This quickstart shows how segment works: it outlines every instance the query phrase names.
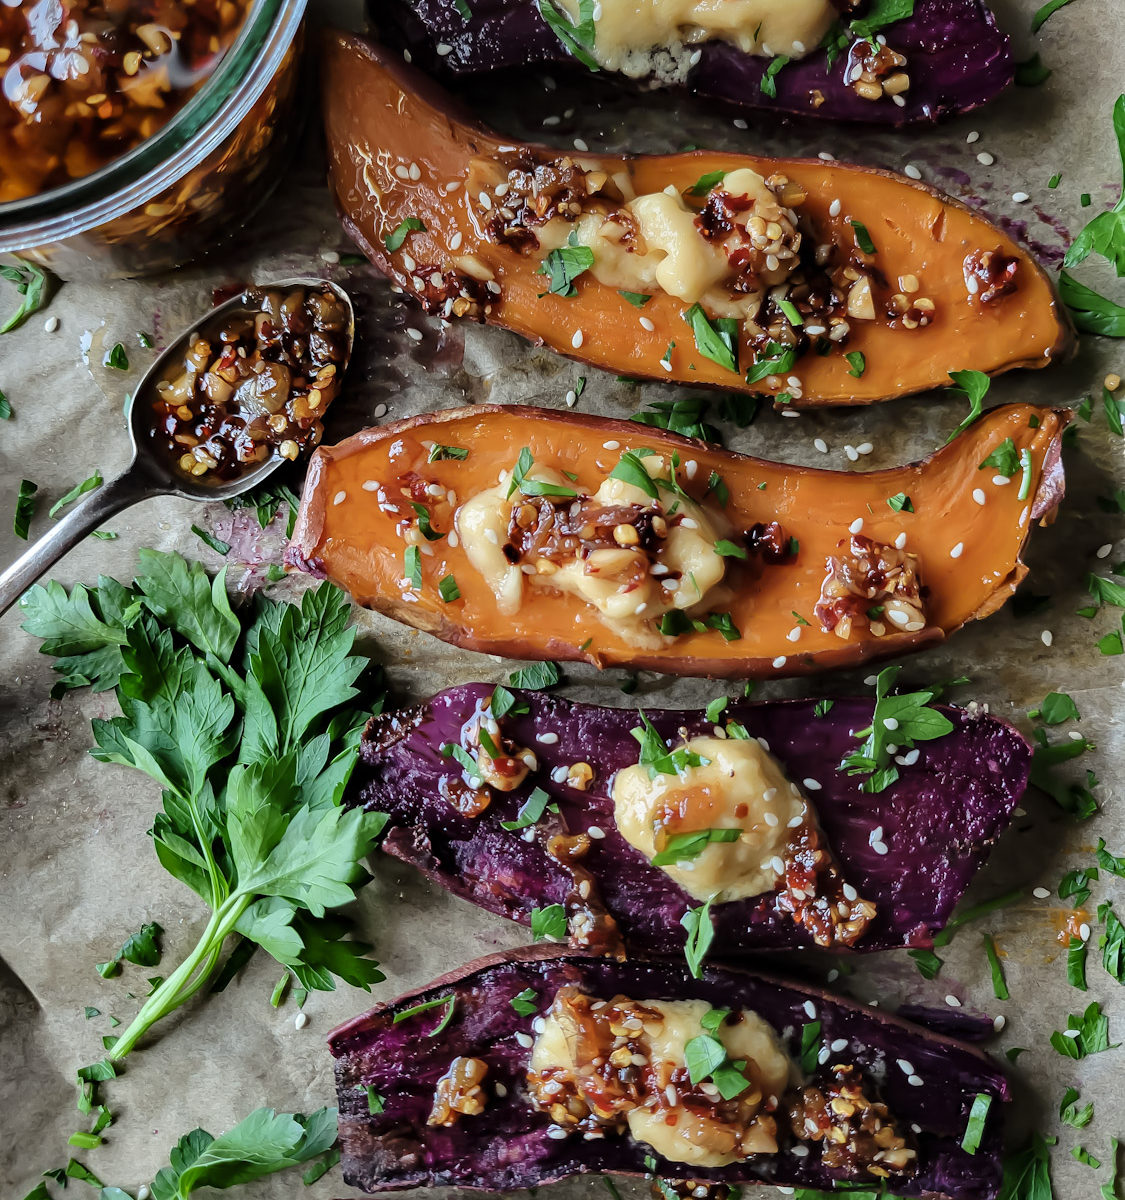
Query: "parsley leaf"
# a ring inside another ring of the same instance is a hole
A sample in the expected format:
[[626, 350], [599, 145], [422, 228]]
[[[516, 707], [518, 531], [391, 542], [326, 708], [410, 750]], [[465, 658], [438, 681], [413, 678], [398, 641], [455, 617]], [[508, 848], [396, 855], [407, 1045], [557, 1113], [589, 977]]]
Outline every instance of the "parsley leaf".
[[983, 401], [989, 391], [991, 382], [988, 376], [982, 372], [971, 370], [949, 372], [955, 386], [949, 389], [951, 392], [964, 394], [970, 403], [970, 412], [946, 440], [946, 444], [952, 441], [978, 419], [983, 414]]
[[1107, 973], [1119, 983], [1125, 984], [1125, 929], [1109, 902], [1105, 902], [1097, 907], [1098, 918], [1106, 925], [1099, 939], [1099, 946], [1102, 950], [1102, 964]]
[[680, 922], [687, 934], [685, 945], [685, 956], [692, 978], [700, 978], [703, 961], [714, 939], [714, 928], [711, 916], [711, 907], [714, 901], [714, 896], [696, 908], [689, 908], [681, 918]]
[[865, 16], [861, 19], [852, 21], [850, 27], [853, 33], [864, 39], [873, 40], [878, 33], [890, 25], [909, 18], [914, 12], [914, 0], [874, 0]]
[[537, 1011], [538, 994], [530, 987], [520, 992], [510, 1000], [510, 1005], [519, 1015], [529, 1016]]
[[1008, 1000], [1010, 995], [994, 940], [991, 935], [985, 935], [983, 941], [987, 959], [989, 964], [992, 984], [995, 997], [1000, 1000]]
[[866, 370], [866, 358], [863, 352], [859, 351], [854, 351], [845, 354], [845, 358], [849, 365], [849, 369], [848, 374], [855, 378], [861, 378]]
[[534, 459], [528, 447], [524, 446], [521, 450], [511, 476], [506, 496], [509, 499], [517, 489], [524, 495], [537, 495], [562, 498], [575, 498], [578, 494], [574, 488], [528, 477], [534, 465]]
[[1059, 291], [1079, 330], [1107, 337], [1125, 338], [1125, 308], [1081, 283], [1064, 271], [1059, 275]]
[[537, 823], [542, 817], [547, 809], [551, 799], [548, 793], [539, 787], [535, 787], [518, 812], [517, 821], [501, 821], [501, 827], [508, 831], [515, 831], [527, 828]]
[[1068, 1086], [1065, 1091], [1059, 1106], [1059, 1116], [1064, 1123], [1072, 1128], [1079, 1129], [1086, 1127], [1093, 1118], [1094, 1106], [1092, 1102], [1079, 1108], [1077, 1102], [1081, 1096], [1078, 1090]]
[[869, 793], [881, 792], [898, 778], [898, 770], [891, 762], [890, 745], [910, 749], [919, 741], [933, 740], [945, 736], [953, 730], [953, 725], [943, 714], [927, 706], [935, 698], [936, 690], [930, 690], [894, 695], [889, 692], [902, 668], [896, 666], [887, 668], [879, 673], [876, 683], [876, 701], [871, 725], [855, 733], [855, 737], [865, 739], [861, 747], [847, 755], [839, 766], [850, 775], [868, 775], [862, 790]]
[[[1092, 254], [1100, 255], [1113, 265], [1118, 277], [1125, 276], [1125, 183], [1122, 192], [1113, 208], [1096, 216], [1078, 235], [1068, 250], [1064, 259], [1064, 266], [1071, 269], [1083, 262]], [[1125, 171], [1125, 95], [1120, 95], [1116, 101], [1113, 111], [1113, 124], [1124, 175]]]
[[753, 384], [775, 375], [785, 375], [793, 370], [797, 359], [796, 347], [789, 347], [777, 342], [769, 341], [764, 351], [757, 354], [754, 363], [746, 372], [746, 384]]
[[561, 673], [556, 663], [545, 661], [532, 664], [509, 674], [509, 681], [513, 687], [529, 690], [543, 690], [559, 684], [561, 677]]
[[1101, 1005], [1095, 1001], [1080, 1015], [1073, 1014], [1069, 1016], [1066, 1030], [1053, 1032], [1050, 1039], [1051, 1046], [1061, 1055], [1077, 1060], [1116, 1047], [1109, 1042], [1109, 1020], [1101, 1011]]
[[[305, 593], [299, 606], [261, 598], [242, 622], [230, 609], [223, 571], [215, 579], [177, 555], [142, 549], [139, 579], [129, 588], [104, 579], [95, 590], [76, 589], [69, 598], [57, 585], [32, 588], [22, 603], [27, 630], [47, 638], [45, 652], [84, 648], [103, 685], [116, 687], [121, 716], [93, 722], [95, 759], [138, 768], [160, 783], [164, 801], [150, 831], [161, 865], [205, 900], [213, 914], [197, 946], [146, 999], [108, 1054], [109, 1065], [124, 1058], [151, 1026], [193, 997], [215, 972], [227, 940], [235, 933], [259, 945], [292, 972], [302, 987], [332, 990], [336, 978], [366, 989], [382, 977], [363, 944], [344, 940], [347, 926], [328, 911], [349, 904], [366, 878], [361, 866], [386, 822], [383, 815], [340, 808], [341, 795], [357, 759], [359, 735], [377, 699], [358, 704], [358, 680], [368, 661], [351, 654], [350, 602], [330, 584]], [[152, 936], [132, 944], [138, 961], [150, 961]]]
[[415, 217], [407, 217], [389, 234], [384, 239], [384, 243], [388, 252], [393, 253], [398, 251], [403, 245], [408, 234], [412, 232], [425, 231], [426, 227], [423, 221]]
[[723, 439], [720, 430], [703, 419], [709, 412], [710, 405], [708, 399], [701, 397], [687, 397], [682, 399], [651, 401], [647, 407], [652, 411], [635, 413], [628, 419], [643, 425], [667, 430], [685, 436], [722, 444]]
[[853, 228], [856, 244], [860, 251], [866, 254], [872, 254], [876, 253], [876, 248], [865, 225], [853, 219], [849, 219], [849, 223]]
[[899, 512], [903, 511], [910, 512], [916, 511], [910, 498], [906, 493], [900, 492], [888, 498], [887, 502], [892, 511]]
[[[1125, 878], [1125, 856], [1116, 856], [1107, 851], [1105, 840], [1099, 837], [1095, 853], [1099, 867], [1118, 877]], [[1093, 878], [1097, 879], [1097, 873], [1094, 869]]]
[[641, 457], [635, 451], [626, 450], [621, 455], [617, 464], [611, 472], [609, 477], [620, 481], [639, 490], [652, 499], [659, 499], [659, 491], [656, 481], [650, 476], [643, 463]]
[[0, 335], [8, 333], [22, 325], [30, 316], [44, 308], [48, 300], [47, 285], [50, 276], [46, 271], [31, 263], [21, 261], [19, 266], [0, 265], [0, 277], [13, 284], [21, 299], [15, 310], [0, 325]]
[[429, 450], [427, 458], [428, 463], [445, 460], [466, 460], [470, 451], [465, 448], [434, 443]]
[[735, 319], [717, 318], [713, 323], [699, 304], [695, 303], [681, 314], [692, 329], [697, 349], [703, 355], [731, 372], [738, 372], [739, 324]]
[[50, 509], [48, 515], [54, 519], [61, 510], [85, 494], [101, 486], [103, 481], [100, 471], [95, 471], [93, 475], [76, 485], [56, 502]]
[[708, 765], [709, 760], [682, 747], [674, 751], [670, 749], [644, 712], [639, 712], [643, 726], [630, 730], [632, 735], [640, 745], [639, 765], [646, 767], [653, 779], [662, 774], [681, 775], [689, 768]]
[[1032, 19], [1031, 30], [1033, 34], [1038, 32], [1045, 22], [1056, 12], [1069, 4], [1072, 0], [1050, 0], [1037, 10]]
[[439, 1008], [443, 1009], [439, 1023], [426, 1033], [427, 1038], [433, 1037], [442, 1032], [450, 1024], [456, 1005], [456, 995], [451, 993], [418, 1004], [396, 1013], [392, 1020], [392, 1024], [398, 1024], [413, 1017]]
[[565, 911], [562, 905], [554, 904], [541, 909], [533, 908], [531, 912], [531, 928], [534, 940], [539, 941], [547, 939], [555, 941], [564, 941], [567, 935], [567, 920]]
[[23, 479], [19, 485], [13, 522], [13, 530], [16, 536], [24, 541], [28, 540], [30, 525], [36, 506], [35, 496], [38, 491], [38, 486], [33, 482]]
[[596, 37], [596, 27], [594, 18], [595, 0], [578, 0], [579, 19], [574, 23], [565, 11], [561, 10], [553, 0], [534, 0], [544, 20], [568, 52], [591, 71], [599, 71], [599, 66], [591, 53]]
[[1013, 476], [1019, 468], [1019, 457], [1013, 439], [1009, 437], [997, 446], [980, 464], [978, 469], [982, 470], [990, 468], [1007, 478]]
[[975, 1154], [979, 1149], [988, 1115], [993, 1099], [992, 1095], [987, 1093], [978, 1093], [975, 1097], [967, 1121], [966, 1128], [962, 1137], [961, 1148], [971, 1155]]
[[690, 194], [697, 197], [705, 196], [721, 182], [727, 173], [722, 170], [716, 170], [701, 176], [689, 190]]
[[760, 81], [760, 91], [765, 95], [771, 98], [777, 97], [776, 77], [780, 70], [789, 63], [790, 59], [786, 56], [778, 55], [771, 59]]
[[576, 234], [572, 231], [566, 246], [552, 250], [546, 256], [538, 269], [537, 273], [548, 277], [548, 292], [569, 299], [577, 294], [574, 281], [594, 265], [595, 257], [592, 249], [578, 244]]
[[694, 860], [712, 843], [732, 843], [739, 839], [742, 831], [738, 828], [709, 828], [697, 831], [675, 834], [668, 838], [665, 845], [651, 860], [652, 865], [661, 867]]

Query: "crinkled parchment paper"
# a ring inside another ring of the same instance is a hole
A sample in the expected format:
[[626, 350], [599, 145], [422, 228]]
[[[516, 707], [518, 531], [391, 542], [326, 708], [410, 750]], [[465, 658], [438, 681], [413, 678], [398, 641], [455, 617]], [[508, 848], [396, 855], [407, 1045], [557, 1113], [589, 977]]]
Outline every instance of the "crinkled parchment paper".
[[[1054, 1163], [1059, 1200], [1091, 1196], [1104, 1179], [1068, 1156], [1077, 1142], [1105, 1161], [1111, 1134], [1125, 1133], [1122, 1050], [1071, 1063], [1048, 1047], [1049, 1034], [1094, 998], [1110, 1010], [1113, 1038], [1125, 1041], [1125, 991], [1106, 976], [1092, 947], [1087, 995], [1068, 988], [1058, 930], [1064, 905], [1032, 896], [1072, 867], [1089, 864], [1096, 836], [1125, 851], [1117, 762], [1121, 761], [1122, 658], [1102, 658], [1094, 643], [1120, 616], [1110, 609], [1091, 621], [1079, 618], [1085, 572], [1118, 561], [1122, 519], [1096, 503], [1125, 482], [1122, 448], [1097, 412], [1067, 456], [1069, 494], [1056, 524], [1032, 538], [1030, 588], [1053, 598], [1046, 612], [1018, 620], [1008, 609], [908, 663], [905, 679], [916, 682], [971, 674], [974, 684], [956, 694], [1028, 729], [1026, 714], [1051, 689], [1071, 692], [1098, 750], [1074, 766], [1096, 770], [1103, 814], [1078, 828], [1043, 797], [1032, 797], [969, 895], [977, 901], [1021, 885], [1021, 902], [957, 933], [940, 978], [927, 984], [902, 953], [881, 956], [838, 982], [864, 1001], [948, 1003], [1007, 1018], [993, 1049], [1028, 1047], [1012, 1069], [1019, 1098], [1013, 1123], [1051, 1129], [1063, 1087], [1075, 1083], [1097, 1111], [1086, 1131], [1064, 1130]], [[0, 1195], [21, 1197], [43, 1170], [64, 1163], [75, 1120], [74, 1068], [98, 1057], [107, 1017], [84, 1020], [84, 1005], [129, 1019], [147, 988], [142, 967], [105, 982], [93, 969], [145, 920], [165, 926], [166, 963], [177, 962], [205, 921], [200, 901], [159, 867], [146, 836], [159, 796], [146, 777], [89, 758], [90, 717], [112, 715], [112, 699], [80, 692], [52, 701], [50, 664], [11, 612], [0, 625], [0, 1153]], [[348, 252], [325, 189], [320, 145], [314, 129], [298, 168], [220, 263], [152, 280], [64, 287], [49, 307], [59, 330], [46, 333], [43, 314], [0, 342], [0, 382], [17, 414], [0, 428], [0, 558], [19, 552], [8, 517], [21, 476], [42, 489], [33, 535], [44, 531], [48, 505], [98, 466], [107, 477], [127, 461], [121, 401], [150, 359], [135, 335], [154, 331], [158, 346], [210, 306], [213, 287], [321, 270], [352, 288], [359, 313], [359, 344], [348, 390], [330, 417], [328, 441], [378, 420], [484, 399], [558, 405], [581, 373], [589, 377], [581, 408], [622, 417], [673, 389], [629, 385], [532, 348], [503, 332], [469, 325], [444, 331], [391, 291], [372, 269], [332, 264], [332, 252]], [[1058, 12], [1034, 44], [1054, 73], [1044, 88], [1013, 91], [989, 110], [935, 129], [900, 133], [815, 126], [737, 128], [729, 115], [672, 96], [630, 97], [584, 79], [528, 100], [527, 87], [487, 84], [472, 99], [501, 128], [567, 145], [579, 135], [593, 148], [673, 149], [686, 143], [785, 153], [822, 151], [883, 167], [917, 166], [922, 176], [1008, 223], [1055, 267], [1069, 236], [1115, 196], [1116, 167], [1109, 112], [1125, 71], [1121, 1], [1083, 0]], [[311, 994], [299, 1032], [292, 1001], [275, 1011], [267, 1001], [279, 971], [260, 954], [232, 986], [183, 1010], [130, 1058], [126, 1074], [105, 1089], [118, 1119], [101, 1150], [78, 1154], [106, 1181], [132, 1188], [151, 1178], [175, 1139], [198, 1123], [219, 1133], [260, 1104], [305, 1111], [334, 1100], [325, 1033], [370, 1002], [360, 991]], [[469, 958], [525, 940], [524, 930], [435, 891], [396, 863], [379, 859], [356, 916], [389, 977], [375, 993], [384, 1000]], [[782, 419], [768, 411], [729, 444], [764, 456], [846, 470], [882, 467], [920, 456], [942, 442], [964, 412], [964, 401], [929, 395], [878, 407]], [[221, 561], [188, 531], [195, 520], [233, 544], [230, 575], [238, 591], [257, 589], [281, 545], [281, 529], [258, 535], [252, 516], [160, 498], [113, 519], [117, 541], [87, 541], [52, 573], [65, 582], [94, 581], [99, 572], [130, 578], [140, 546], [177, 549], [217, 569]], [[368, 613], [357, 613], [364, 649], [387, 666], [397, 701], [412, 701], [455, 681], [504, 678], [511, 665], [450, 648]], [[1011, 375], [995, 383], [989, 399], [1071, 404], [1125, 364], [1123, 345], [1086, 338], [1077, 361], [1045, 372]], [[571, 668], [568, 694], [612, 704], [701, 705], [719, 692], [706, 682], [644, 677], [634, 698], [620, 693], [621, 674]], [[244, 1189], [247, 1198], [346, 1193], [337, 1170], [306, 1192], [295, 1172]], [[1028, 31], [1036, 0], [1004, 0], [996, 5], [1022, 59], [1034, 48]], [[859, 674], [759, 687], [758, 696], [862, 688]], [[996, 935], [1013, 999], [994, 1000], [980, 937]], [[129, 374], [102, 369], [102, 353], [120, 339], [130, 350]], [[822, 979], [831, 962], [810, 955], [792, 967]], [[601, 1193], [590, 1179], [558, 1186], [560, 1197]], [[357, 0], [339, 0], [337, 18], [359, 24]], [[298, 577], [272, 586], [272, 595], [296, 596], [305, 583]], [[843, 448], [867, 442], [874, 450], [852, 465]], [[1113, 892], [1113, 878], [1100, 883], [1090, 907]], [[551, 113], [568, 115], [545, 132], [537, 121]], [[1102, 563], [1094, 555], [1108, 542], [1116, 552]]]

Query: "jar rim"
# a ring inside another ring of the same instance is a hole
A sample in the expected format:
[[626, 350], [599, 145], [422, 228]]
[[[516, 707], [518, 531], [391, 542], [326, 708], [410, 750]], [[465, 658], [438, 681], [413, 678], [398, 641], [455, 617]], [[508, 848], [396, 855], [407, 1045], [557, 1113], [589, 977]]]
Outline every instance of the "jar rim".
[[88, 175], [40, 194], [0, 204], [0, 252], [12, 252], [65, 239], [111, 220], [161, 193], [205, 158], [228, 137], [269, 84], [293, 42], [305, 13], [307, 0], [256, 0], [237, 38], [205, 85], [163, 128], [131, 150]]

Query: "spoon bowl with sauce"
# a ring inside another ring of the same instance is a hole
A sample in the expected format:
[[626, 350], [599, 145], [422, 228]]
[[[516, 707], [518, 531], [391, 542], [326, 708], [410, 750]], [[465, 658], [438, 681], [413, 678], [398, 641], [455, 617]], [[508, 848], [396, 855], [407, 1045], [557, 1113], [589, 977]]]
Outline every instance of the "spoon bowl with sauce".
[[0, 575], [0, 616], [65, 554], [111, 516], [142, 500], [162, 494], [208, 502], [232, 499], [258, 486], [284, 462], [293, 460], [321, 440], [323, 415], [340, 389], [354, 342], [354, 311], [348, 294], [334, 283], [312, 278], [296, 278], [250, 289], [220, 305], [162, 352], [134, 391], [127, 412], [134, 458], [123, 472], [88, 495]]

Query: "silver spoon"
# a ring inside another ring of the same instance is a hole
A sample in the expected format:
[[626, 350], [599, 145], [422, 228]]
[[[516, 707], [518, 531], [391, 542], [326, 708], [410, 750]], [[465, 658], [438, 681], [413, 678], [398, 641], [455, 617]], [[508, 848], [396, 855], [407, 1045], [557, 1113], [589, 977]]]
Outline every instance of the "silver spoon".
[[[181, 362], [194, 334], [228, 313], [246, 308], [242, 294], [216, 307], [159, 355], [132, 394], [127, 414], [133, 453], [132, 462], [123, 472], [89, 494], [0, 575], [0, 616], [64, 555], [110, 517], [140, 501], [160, 495], [171, 495], [190, 500], [210, 502], [231, 499], [258, 485], [286, 460], [275, 455], [249, 468], [235, 480], [220, 483], [194, 482], [175, 471], [170, 459], [164, 458], [150, 436], [156, 387], [171, 362]], [[313, 278], [294, 278], [261, 285], [262, 290], [329, 289], [348, 309], [345, 357], [338, 370], [341, 377], [346, 371], [354, 340], [354, 309], [345, 290], [327, 281]]]

